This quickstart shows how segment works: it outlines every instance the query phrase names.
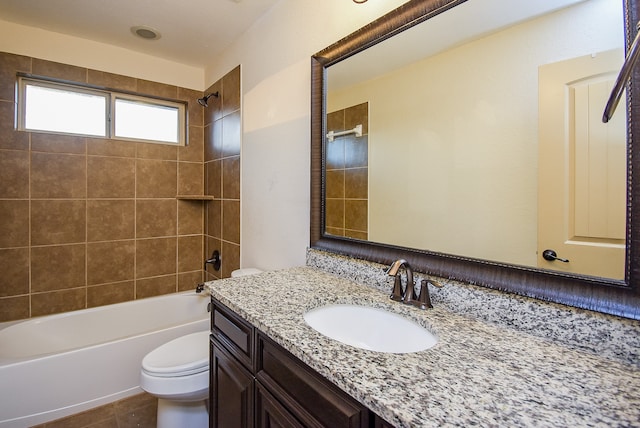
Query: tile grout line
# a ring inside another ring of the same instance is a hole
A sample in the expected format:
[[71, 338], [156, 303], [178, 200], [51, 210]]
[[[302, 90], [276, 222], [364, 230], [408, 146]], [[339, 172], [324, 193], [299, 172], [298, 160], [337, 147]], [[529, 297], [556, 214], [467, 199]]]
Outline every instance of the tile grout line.
[[29, 255], [28, 260], [28, 315], [30, 319], [33, 315], [32, 297], [33, 293], [32, 274], [32, 239], [31, 235], [32, 221], [31, 192], [32, 167], [31, 156], [31, 131], [28, 134], [28, 149], [29, 157], [28, 161], [29, 165], [28, 184], [28, 248]]
[[88, 300], [89, 302], [88, 294], [89, 290], [88, 283], [89, 270], [88, 257], [89, 257], [88, 250], [89, 249], [88, 242], [88, 222], [89, 218], [88, 211], [88, 182], [89, 168], [88, 161], [87, 144], [87, 140], [88, 139], [84, 138], [85, 160], [85, 225], [85, 255], [84, 259], [85, 263], [85, 308], [88, 308]]

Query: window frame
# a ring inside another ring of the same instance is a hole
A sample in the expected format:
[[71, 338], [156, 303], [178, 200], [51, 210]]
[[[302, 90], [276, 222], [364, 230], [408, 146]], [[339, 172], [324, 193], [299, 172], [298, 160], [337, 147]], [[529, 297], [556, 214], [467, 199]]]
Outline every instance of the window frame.
[[[149, 143], [177, 146], [186, 146], [187, 138], [187, 102], [131, 92], [121, 91], [80, 83], [18, 73], [16, 87], [17, 94], [16, 113], [16, 129], [21, 131], [62, 135], [81, 136], [90, 138]], [[26, 124], [26, 88], [29, 85], [37, 86], [104, 97], [106, 105], [105, 118], [105, 136], [78, 133], [36, 129], [27, 129]], [[177, 123], [178, 127], [177, 142], [128, 137], [116, 137], [115, 132], [115, 119], [116, 103], [117, 99], [133, 102], [177, 109], [178, 113]]]

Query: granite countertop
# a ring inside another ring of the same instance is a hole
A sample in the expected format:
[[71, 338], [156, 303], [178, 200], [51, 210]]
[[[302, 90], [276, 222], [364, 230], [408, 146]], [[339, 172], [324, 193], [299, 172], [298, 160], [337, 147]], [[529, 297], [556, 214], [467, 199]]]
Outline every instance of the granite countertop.
[[[338, 277], [312, 267], [301, 267], [206, 283], [212, 295], [339, 387], [389, 422], [398, 427], [493, 426], [621, 427], [640, 426], [640, 369], [636, 366], [585, 352], [548, 340], [463, 316], [439, 307], [424, 311], [389, 300], [387, 293]], [[389, 354], [363, 350], [329, 339], [309, 327], [303, 319], [303, 312], [329, 303], [350, 303], [384, 308], [412, 319], [435, 333], [440, 340], [436, 346], [425, 351], [408, 354]]]

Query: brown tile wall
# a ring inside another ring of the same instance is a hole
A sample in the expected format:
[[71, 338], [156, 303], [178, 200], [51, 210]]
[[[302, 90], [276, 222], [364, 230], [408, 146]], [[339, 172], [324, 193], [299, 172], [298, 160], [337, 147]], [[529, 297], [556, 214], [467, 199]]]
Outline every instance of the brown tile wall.
[[[201, 195], [204, 190], [204, 110], [196, 101], [203, 92], [11, 54], [0, 53], [0, 273], [0, 322], [80, 309], [195, 288], [203, 276], [205, 202], [177, 200], [176, 194]], [[16, 72], [25, 72], [111, 88], [188, 101], [189, 140], [187, 146], [179, 147], [169, 145], [14, 131]], [[239, 129], [239, 105], [220, 118], [229, 124], [223, 159], [231, 161], [231, 151], [238, 152], [239, 134], [232, 137], [233, 131]], [[239, 100], [239, 92], [226, 90], [234, 94], [230, 99]], [[226, 183], [225, 188], [237, 188], [238, 184]], [[208, 109], [207, 131], [211, 128]], [[236, 223], [231, 233], [236, 240]], [[238, 206], [238, 194], [232, 197]]]
[[206, 94], [218, 92], [219, 98], [211, 97], [205, 110], [204, 124], [205, 158], [205, 193], [214, 197], [213, 201], [207, 202], [205, 227], [206, 253], [209, 257], [216, 249], [221, 253], [221, 270], [215, 271], [212, 266], [207, 267], [206, 280], [229, 277], [232, 271], [240, 267], [240, 140], [241, 132], [240, 95], [240, 67], [238, 66], [208, 88]]
[[361, 123], [363, 130], [363, 136], [357, 137], [353, 134], [337, 137], [331, 142], [327, 141], [326, 155], [327, 159], [326, 212], [326, 233], [366, 240], [368, 236], [368, 102], [327, 114], [327, 132], [332, 131], [336, 132], [352, 129]]

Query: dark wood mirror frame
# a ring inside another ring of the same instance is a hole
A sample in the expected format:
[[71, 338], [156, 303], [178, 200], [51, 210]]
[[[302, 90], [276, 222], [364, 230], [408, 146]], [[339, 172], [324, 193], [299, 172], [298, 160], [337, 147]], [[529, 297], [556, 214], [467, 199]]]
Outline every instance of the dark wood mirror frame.
[[[640, 135], [640, 119], [640, 97], [634, 97], [634, 90], [640, 83], [640, 66], [635, 69], [627, 86], [628, 134], [627, 224], [627, 245], [624, 281], [568, 274], [483, 260], [337, 237], [325, 234], [325, 207], [324, 202], [325, 186], [324, 149], [326, 92], [325, 69], [330, 66], [413, 26], [421, 23], [466, 1], [462, 0], [412, 0], [314, 55], [311, 62], [311, 188], [310, 247], [388, 265], [396, 259], [404, 258], [419, 272], [487, 287], [539, 299], [634, 319], [640, 319], [640, 227], [633, 227], [636, 222], [640, 225], [640, 210], [636, 201], [640, 201], [640, 179], [633, 180], [632, 171], [640, 171], [640, 151], [634, 144], [634, 136]], [[640, 0], [624, 0], [626, 45], [628, 49], [637, 31], [635, 23], [640, 19]], [[619, 110], [626, 105], [621, 102]]]

